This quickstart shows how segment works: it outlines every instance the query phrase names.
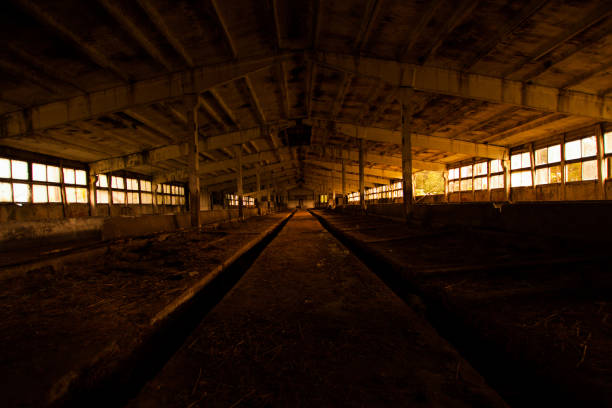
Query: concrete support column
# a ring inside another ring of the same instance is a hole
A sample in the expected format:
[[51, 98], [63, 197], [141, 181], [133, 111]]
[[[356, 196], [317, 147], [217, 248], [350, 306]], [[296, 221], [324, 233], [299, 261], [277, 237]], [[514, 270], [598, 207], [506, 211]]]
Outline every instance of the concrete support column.
[[199, 168], [199, 134], [198, 113], [199, 107], [196, 96], [189, 96], [184, 98], [184, 102], [186, 106], [188, 123], [192, 126], [190, 135], [188, 141], [189, 151], [188, 155], [189, 175], [189, 195], [190, 203], [191, 225], [194, 227], [200, 227], [201, 223], [200, 208], [200, 191]]
[[598, 179], [600, 187], [600, 197], [602, 200], [606, 200], [606, 191], [605, 186], [607, 174], [604, 171], [604, 165], [605, 161], [604, 154], [604, 130], [602, 124], [598, 124], [596, 127], [597, 149], [597, 155]]
[[343, 205], [346, 205], [347, 201], [346, 203], [347, 197], [346, 199], [347, 194], [346, 187], [346, 177], [345, 160], [346, 159], [342, 158], [341, 165], [342, 166], [341, 170], [342, 198]]
[[449, 185], [448, 170], [445, 170], [443, 173], [444, 185], [444, 193], [446, 202], [450, 201], [449, 200]]
[[530, 172], [531, 170], [532, 183], [532, 187], [534, 192], [534, 196], [537, 201], [536, 177], [535, 162], [535, 158], [534, 145], [532, 142], [529, 146], [530, 161], [531, 165]]
[[511, 203], [511, 180], [510, 163], [511, 165], [510, 158], [510, 150], [506, 148], [506, 153], [504, 159], [501, 161], [504, 172], [504, 185], [506, 196], [506, 200]]
[[412, 165], [411, 136], [411, 126], [413, 107], [410, 102], [414, 94], [414, 89], [410, 88], [403, 88], [401, 96], [402, 108], [401, 120], [402, 126], [402, 164], [403, 186], [403, 210], [405, 218], [408, 219], [412, 216], [413, 206], [413, 188]]
[[363, 211], [365, 208], [365, 178], [364, 173], [365, 157], [365, 153], [363, 145], [363, 139], [359, 139], [359, 182], [360, 202], [360, 206]]
[[158, 185], [156, 182], [152, 182], [151, 184], [152, 200], [152, 206], [153, 214], [157, 214], [158, 213], [157, 200], [157, 193]]
[[565, 159], [565, 146], [566, 136], [564, 132], [562, 139], [561, 146], [561, 163], [560, 161], [561, 167], [561, 200], [565, 201], [566, 199], [566, 182]]
[[256, 199], [257, 207], [259, 208], [261, 204], [261, 181], [260, 170], [258, 169], [256, 173], [256, 184], [257, 182], [256, 191]]
[[237, 193], [239, 200], [239, 207], [238, 205], [239, 213], [239, 219], [244, 220], [243, 189], [243, 180], [242, 157], [242, 145], [236, 145], [234, 146], [236, 161], [237, 159], [237, 166], [238, 172], [236, 182], [237, 180]]
[[[88, 171], [88, 189], [89, 195], [88, 193], [89, 199], [89, 216], [93, 216], [94, 214], [95, 209], [96, 205], [96, 188], [95, 186], [96, 182], [96, 178], [95, 174], [92, 174], [91, 171]], [[109, 196], [109, 200], [110, 202], [110, 198]]]

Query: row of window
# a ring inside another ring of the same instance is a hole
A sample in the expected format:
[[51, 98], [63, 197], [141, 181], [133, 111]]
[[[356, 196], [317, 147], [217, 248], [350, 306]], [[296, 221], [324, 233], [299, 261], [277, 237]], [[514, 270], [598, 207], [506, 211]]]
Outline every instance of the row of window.
[[[238, 207], [240, 204], [240, 199], [239, 195], [230, 194], [226, 194], [226, 201], [228, 206], [231, 207]], [[243, 206], [246, 207], [254, 207], [255, 205], [255, 198], [253, 197], [247, 196], [243, 196]]]
[[[562, 183], [562, 171], [564, 171], [565, 182], [570, 182], [594, 180], [598, 179], [597, 158], [597, 141], [595, 135], [561, 144], [548, 146], [535, 150], [533, 155], [535, 172], [535, 180], [532, 179], [532, 156], [530, 152], [523, 152], [511, 155], [510, 162], [510, 187], [524, 187], [536, 185]], [[457, 168], [449, 169], [449, 192], [494, 189], [504, 188], [504, 178], [502, 165], [500, 160], [492, 160], [487, 162], [475, 163]], [[604, 155], [612, 155], [612, 131], [604, 134]], [[609, 158], [603, 161], [602, 176], [608, 178]], [[562, 156], [565, 162], [565, 168], [561, 166]], [[488, 176], [490, 165], [490, 179]]]
[[[64, 195], [66, 203], [88, 203], [87, 174], [85, 170], [5, 158], [0, 158], [0, 202], [17, 203], [62, 203]], [[153, 198], [152, 185], [151, 181], [133, 178], [101, 174], [96, 176], [96, 204], [152, 204]], [[157, 205], [185, 205], [185, 190], [183, 186], [160, 184], [157, 188]]]
[[403, 189], [402, 182], [397, 182], [392, 184], [375, 187], [365, 190], [365, 197], [366, 201], [385, 199], [390, 199], [399, 198], [403, 197]]
[[87, 203], [87, 174], [85, 170], [48, 165], [40, 163], [33, 163], [25, 161], [5, 158], [0, 158], [0, 202], [25, 203], [63, 203], [62, 193], [67, 203]]

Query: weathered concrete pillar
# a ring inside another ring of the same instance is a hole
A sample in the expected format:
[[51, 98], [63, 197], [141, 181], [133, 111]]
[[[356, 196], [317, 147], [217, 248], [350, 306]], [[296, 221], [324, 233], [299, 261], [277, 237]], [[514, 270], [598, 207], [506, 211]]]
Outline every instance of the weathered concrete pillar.
[[154, 181], [153, 180], [151, 184], [152, 200], [152, 206], [153, 214], [157, 214], [158, 213], [157, 200], [157, 193], [158, 185], [159, 184]]
[[605, 161], [604, 154], [604, 131], [602, 124], [598, 124], [596, 127], [597, 149], [597, 160], [598, 174], [598, 178], [600, 189], [600, 198], [606, 201], [606, 190], [605, 186], [607, 174], [604, 173], [604, 165]]
[[194, 95], [183, 98], [186, 107], [188, 123], [192, 126], [190, 135], [188, 141], [189, 151], [188, 155], [189, 175], [189, 195], [190, 203], [191, 225], [194, 227], [200, 227], [201, 223], [200, 206], [200, 191], [199, 168], [199, 130], [198, 117], [199, 105], [197, 102], [197, 97]]
[[360, 206], [363, 211], [365, 208], [365, 177], [364, 173], [365, 159], [365, 153], [363, 145], [363, 139], [359, 139], [359, 182], [360, 202]]
[[502, 166], [504, 170], [504, 184], [506, 196], [506, 199], [509, 203], [511, 200], [511, 180], [510, 163], [511, 165], [510, 158], [510, 150], [506, 148], [506, 152], [502, 161]]
[[413, 205], [413, 189], [412, 166], [411, 135], [411, 126], [413, 107], [411, 100], [414, 94], [414, 89], [410, 88], [403, 88], [401, 96], [402, 108], [401, 120], [402, 126], [402, 165], [403, 187], [403, 212], [406, 219], [412, 217]]
[[[88, 181], [89, 203], [89, 216], [91, 216], [95, 215], [96, 199], [96, 189], [95, 185], [96, 183], [96, 175], [94, 174], [90, 171], [88, 171]], [[110, 202], [110, 198], [109, 196], [109, 200]]]
[[346, 175], [345, 160], [343, 157], [341, 160], [341, 170], [342, 198], [343, 205], [346, 205], [346, 197], [347, 193], [346, 188]]
[[243, 197], [243, 181], [242, 158], [242, 145], [235, 145], [234, 147], [237, 164], [237, 168], [238, 172], [236, 182], [237, 180], [237, 191], [238, 199], [239, 219], [244, 220]]

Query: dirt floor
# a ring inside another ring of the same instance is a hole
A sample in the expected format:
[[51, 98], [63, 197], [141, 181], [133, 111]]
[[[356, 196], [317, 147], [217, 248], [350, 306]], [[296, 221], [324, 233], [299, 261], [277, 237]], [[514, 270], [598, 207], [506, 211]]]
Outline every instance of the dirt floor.
[[502, 407], [506, 405], [471, 367], [421, 316], [411, 309], [353, 255], [325, 230], [313, 216], [306, 212], [298, 212], [263, 252], [238, 283], [210, 313], [158, 375], [143, 388], [139, 396], [130, 403], [128, 407], [235, 407], [239, 406], [326, 407], [380, 407]]
[[430, 228], [372, 217], [340, 215], [329, 211], [317, 211], [332, 227], [357, 247], [363, 248], [382, 265], [381, 273], [391, 270], [402, 278], [394, 283], [408, 287], [422, 297], [429, 318], [445, 336], [463, 344], [462, 351], [479, 361], [471, 360], [504, 397], [515, 406], [540, 406], [557, 403], [590, 406], [612, 406], [612, 285], [606, 243], [596, 244], [558, 238], [459, 228]]
[[5, 407], [43, 406], [64, 392], [71, 382], [100, 356], [110, 353], [115, 360], [129, 353], [150, 330], [149, 321], [157, 312], [260, 233], [281, 220], [287, 214], [277, 214], [264, 217], [255, 217], [246, 221], [223, 224], [214, 229], [192, 230], [114, 242], [92, 255], [85, 252], [79, 261], [56, 269], [48, 268], [29, 272], [27, 276], [3, 280], [0, 290], [0, 384], [1, 405]]

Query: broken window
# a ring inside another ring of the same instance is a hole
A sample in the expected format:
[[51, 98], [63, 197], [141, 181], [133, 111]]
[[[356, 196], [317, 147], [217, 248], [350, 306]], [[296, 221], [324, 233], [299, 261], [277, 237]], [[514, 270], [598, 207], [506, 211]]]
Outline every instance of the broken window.
[[566, 182], [570, 182], [594, 180], [598, 179], [597, 159], [591, 159], [597, 155], [597, 140], [595, 135], [565, 143], [565, 178]]

